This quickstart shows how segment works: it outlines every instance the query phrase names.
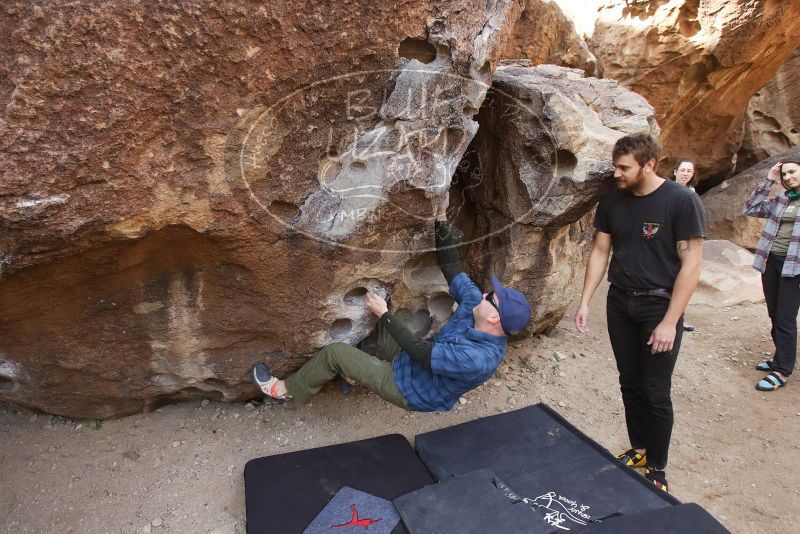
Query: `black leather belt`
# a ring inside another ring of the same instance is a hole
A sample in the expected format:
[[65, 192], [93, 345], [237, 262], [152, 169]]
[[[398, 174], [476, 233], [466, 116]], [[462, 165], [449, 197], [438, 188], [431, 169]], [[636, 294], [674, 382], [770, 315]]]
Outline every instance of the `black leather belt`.
[[671, 299], [671, 292], [666, 289], [660, 288], [645, 290], [627, 290], [620, 288], [616, 286], [612, 286], [616, 291], [620, 291], [628, 296], [634, 297], [653, 296], [667, 299]]

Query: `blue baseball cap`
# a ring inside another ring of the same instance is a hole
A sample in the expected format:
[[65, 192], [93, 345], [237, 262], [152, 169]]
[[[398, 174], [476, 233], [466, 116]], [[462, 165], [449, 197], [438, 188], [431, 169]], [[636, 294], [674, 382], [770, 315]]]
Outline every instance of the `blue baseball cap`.
[[517, 334], [527, 326], [530, 320], [531, 314], [531, 307], [526, 297], [519, 291], [509, 288], [504, 287], [500, 281], [496, 276], [491, 276], [491, 282], [495, 293], [499, 298], [499, 313], [502, 327], [506, 335], [510, 335]]

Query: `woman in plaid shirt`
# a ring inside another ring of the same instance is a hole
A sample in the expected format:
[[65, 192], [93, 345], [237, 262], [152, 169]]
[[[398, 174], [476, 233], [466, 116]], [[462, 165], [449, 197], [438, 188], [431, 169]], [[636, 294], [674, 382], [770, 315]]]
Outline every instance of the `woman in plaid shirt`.
[[[796, 362], [797, 340], [797, 317], [800, 306], [800, 158], [787, 158], [773, 166], [766, 177], [756, 188], [745, 203], [744, 214], [767, 219], [755, 253], [754, 267], [762, 273], [762, 283], [769, 315], [772, 323], [771, 335], [775, 346], [773, 359], [757, 364], [756, 369], [769, 372], [755, 387], [762, 391], [773, 391], [785, 385], [787, 378], [793, 371]], [[787, 193], [770, 197], [771, 188], [779, 180]]]

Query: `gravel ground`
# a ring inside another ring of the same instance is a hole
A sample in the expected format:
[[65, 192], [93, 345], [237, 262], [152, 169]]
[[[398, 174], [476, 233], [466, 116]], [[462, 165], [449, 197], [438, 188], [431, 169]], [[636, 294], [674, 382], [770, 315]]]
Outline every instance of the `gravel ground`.
[[[413, 440], [415, 434], [541, 402], [547, 403], [612, 452], [627, 448], [616, 370], [606, 332], [603, 287], [593, 302], [589, 336], [579, 335], [571, 324], [571, 312], [549, 336], [538, 336], [513, 343], [506, 360], [492, 380], [466, 395], [451, 413], [443, 414], [407, 413], [388, 404], [362, 388], [345, 397], [332, 385], [307, 406], [223, 403], [199, 401], [167, 406], [152, 413], [101, 422], [69, 420], [0, 404], [0, 530], [9, 533], [72, 532], [81, 533], [151, 532], [244, 533], [243, 465], [251, 458], [395, 433]], [[752, 366], [772, 350], [764, 304], [726, 308], [691, 307], [686, 317], [698, 330], [686, 334], [673, 381], [676, 421], [668, 473], [672, 492], [680, 501], [700, 503], [735, 533], [786, 533], [799, 531], [791, 510], [800, 510], [800, 462], [800, 391], [794, 382], [774, 393], [760, 393], [753, 388], [760, 375]]]

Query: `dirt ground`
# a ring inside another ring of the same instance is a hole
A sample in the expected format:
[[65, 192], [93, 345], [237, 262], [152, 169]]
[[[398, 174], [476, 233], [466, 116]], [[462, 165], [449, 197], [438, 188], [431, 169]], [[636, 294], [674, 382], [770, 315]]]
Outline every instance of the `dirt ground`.
[[[466, 401], [447, 414], [408, 414], [360, 388], [347, 397], [331, 386], [306, 406], [192, 402], [164, 407], [154, 412], [96, 424], [33, 413], [0, 403], [0, 525], [6, 533], [129, 533], [148, 532], [237, 533], [245, 531], [243, 468], [248, 459], [399, 432], [411, 440], [416, 434], [544, 401], [612, 452], [627, 448], [621, 400], [604, 318], [605, 287], [601, 287], [593, 302], [589, 337], [575, 332], [570, 312], [551, 335], [515, 342], [495, 378], [464, 397]], [[800, 394], [800, 386], [790, 381], [787, 387], [772, 393], [760, 393], [753, 388], [760, 375], [752, 366], [772, 349], [764, 304], [724, 308], [690, 307], [687, 318], [698, 331], [686, 334], [673, 381], [676, 420], [668, 474], [673, 494], [682, 501], [700, 503], [734, 533], [786, 533], [799, 531], [795, 515], [800, 507]]]

